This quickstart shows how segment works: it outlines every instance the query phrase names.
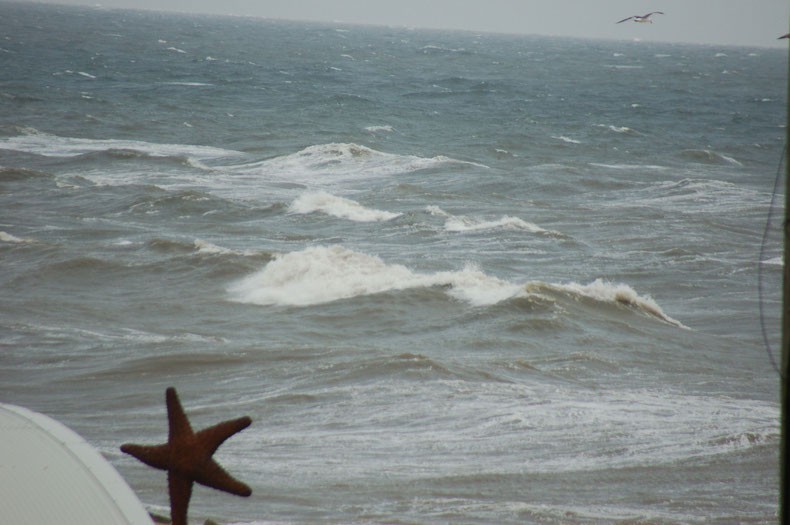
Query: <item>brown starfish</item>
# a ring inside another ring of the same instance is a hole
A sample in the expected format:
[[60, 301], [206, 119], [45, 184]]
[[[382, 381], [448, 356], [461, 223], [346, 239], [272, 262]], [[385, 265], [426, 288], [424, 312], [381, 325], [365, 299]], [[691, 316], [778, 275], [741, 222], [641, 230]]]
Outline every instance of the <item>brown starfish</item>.
[[226, 439], [250, 425], [252, 421], [248, 416], [223, 422], [194, 433], [173, 387], [166, 389], [166, 399], [169, 427], [168, 443], [154, 446], [127, 444], [121, 446], [122, 451], [155, 468], [168, 471], [168, 480], [171, 508], [172, 525], [186, 525], [188, 503], [191, 496], [193, 482], [244, 497], [251, 496], [251, 489], [245, 484], [233, 478], [218, 464], [210, 457]]

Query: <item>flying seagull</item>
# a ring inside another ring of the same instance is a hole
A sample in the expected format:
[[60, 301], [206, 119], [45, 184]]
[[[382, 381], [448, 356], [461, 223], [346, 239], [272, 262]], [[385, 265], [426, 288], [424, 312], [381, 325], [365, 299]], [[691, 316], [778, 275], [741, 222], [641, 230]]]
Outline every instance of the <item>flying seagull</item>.
[[665, 14], [660, 11], [655, 11], [642, 15], [634, 15], [621, 20], [617, 22], [618, 24], [632, 19], [636, 22], [641, 23], [652, 23], [652, 20], [650, 20], [651, 15], [656, 14]]
[[785, 39], [790, 38], [790, 33], [788, 33], [786, 34], [781, 36], [776, 39]]

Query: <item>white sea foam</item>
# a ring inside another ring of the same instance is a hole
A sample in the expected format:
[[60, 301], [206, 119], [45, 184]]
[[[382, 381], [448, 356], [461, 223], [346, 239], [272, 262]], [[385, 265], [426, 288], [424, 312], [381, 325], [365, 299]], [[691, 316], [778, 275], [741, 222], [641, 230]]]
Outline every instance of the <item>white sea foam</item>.
[[686, 328], [683, 324], [667, 315], [651, 297], [638, 294], [628, 285], [611, 283], [598, 279], [586, 285], [576, 283], [556, 284], [534, 281], [519, 285], [488, 275], [471, 264], [459, 271], [445, 271], [428, 274], [417, 273], [400, 264], [388, 264], [378, 257], [336, 245], [309, 247], [303, 250], [278, 255], [263, 269], [231, 285], [229, 291], [231, 299], [239, 302], [262, 305], [295, 306], [308, 306], [379, 293], [437, 286], [447, 287], [446, 294], [475, 306], [487, 306], [515, 298], [533, 295], [544, 296], [549, 292], [564, 294], [574, 297], [584, 297], [605, 303], [624, 305], [678, 327]]
[[19, 237], [8, 233], [4, 231], [0, 231], [0, 242], [11, 243], [15, 244], [28, 243], [32, 243], [36, 242], [36, 239]]
[[575, 144], [580, 144], [581, 142], [577, 140], [564, 136], [560, 135], [561, 136], [552, 136], [552, 138], [568, 143]]
[[369, 126], [365, 128], [366, 131], [373, 132], [373, 133], [378, 132], [393, 132], [394, 130], [392, 126], [388, 125], [379, 125], [377, 126]]
[[517, 217], [505, 216], [495, 220], [487, 220], [476, 218], [471, 218], [464, 216], [453, 216], [448, 219], [445, 224], [445, 230], [449, 232], [467, 232], [492, 229], [502, 229], [524, 231], [531, 233], [553, 233], [530, 222], [525, 221]]
[[525, 288], [531, 292], [540, 293], [544, 288], [577, 296], [587, 297], [598, 301], [629, 306], [668, 323], [679, 327], [686, 328], [682, 323], [668, 316], [650, 296], [640, 295], [632, 288], [625, 284], [610, 283], [602, 279], [597, 279], [591, 283], [586, 285], [573, 282], [564, 284], [552, 284], [534, 281], [526, 284]]
[[372, 222], [392, 220], [402, 214], [367, 208], [352, 200], [336, 196], [323, 191], [311, 191], [304, 193], [291, 203], [288, 209], [288, 213], [299, 214], [307, 214], [315, 212], [321, 212], [336, 217], [358, 222]]
[[200, 239], [195, 239], [193, 245], [199, 254], [206, 255], [230, 255], [253, 256], [260, 255], [261, 252], [254, 250], [236, 250], [217, 245], [211, 242]]
[[439, 207], [435, 205], [429, 205], [425, 207], [425, 210], [432, 215], [437, 216], [451, 217], [452, 215], [447, 212], [443, 210]]
[[596, 126], [608, 129], [616, 133], [626, 133], [633, 132], [632, 128], [625, 126], [620, 126], [601, 124], [599, 124]]
[[448, 294], [476, 306], [488, 305], [520, 295], [526, 295], [523, 287], [489, 276], [472, 266], [462, 270], [424, 274], [414, 273], [403, 265], [386, 263], [378, 257], [347, 249], [341, 246], [319, 246], [279, 255], [262, 270], [232, 285], [229, 290], [232, 299], [240, 302], [264, 305], [279, 305], [304, 306], [325, 303], [365, 295], [422, 287], [449, 286]]
[[155, 157], [182, 156], [202, 160], [241, 155], [240, 152], [207, 146], [202, 146], [179, 144], [164, 144], [130, 140], [93, 139], [59, 136], [40, 132], [36, 130], [31, 130], [23, 134], [0, 138], [0, 149], [16, 150], [51, 157], [71, 157], [94, 152], [114, 150], [135, 150]]
[[501, 229], [517, 231], [521, 231], [559, 236], [563, 236], [562, 233], [545, 229], [533, 223], [524, 220], [520, 218], [505, 215], [497, 219], [487, 219], [478, 217], [458, 216], [453, 215], [443, 210], [437, 206], [432, 205], [426, 207], [425, 210], [432, 215], [446, 218], [444, 227], [446, 232], [459, 233], [496, 229]]
[[742, 166], [742, 163], [732, 157], [707, 149], [689, 149], [681, 151], [681, 156], [682, 156], [694, 161], [700, 161], [713, 163], [726, 164], [737, 166]]
[[441, 156], [427, 158], [410, 155], [401, 155], [382, 152], [361, 145], [350, 143], [330, 143], [307, 147], [299, 152], [245, 165], [231, 166], [227, 168], [237, 172], [260, 174], [270, 174], [289, 179], [293, 182], [323, 183], [353, 180], [364, 178], [381, 177], [409, 173], [416, 171], [450, 164], [469, 165], [486, 168], [486, 166]]
[[210, 242], [198, 239], [194, 240], [194, 245], [198, 252], [198, 253], [216, 255], [225, 254], [229, 254], [234, 253], [233, 250], [219, 246]]
[[611, 164], [599, 163], [591, 162], [590, 165], [610, 169], [616, 169], [620, 170], [624, 169], [635, 170], [665, 170], [670, 169], [669, 167], [657, 165], [628, 164]]
[[186, 86], [203, 87], [212, 86], [215, 84], [200, 82], [179, 82], [173, 81], [175, 82], [162, 82], [161, 84], [165, 85], [182, 86]]

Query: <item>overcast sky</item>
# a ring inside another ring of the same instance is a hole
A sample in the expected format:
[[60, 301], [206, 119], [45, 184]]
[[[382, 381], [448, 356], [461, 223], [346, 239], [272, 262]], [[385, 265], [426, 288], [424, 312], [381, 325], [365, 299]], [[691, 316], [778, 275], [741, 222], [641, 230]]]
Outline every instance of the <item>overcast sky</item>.
[[[125, 8], [256, 16], [266, 18], [319, 21], [352, 24], [367, 24], [429, 28], [461, 29], [475, 31], [584, 37], [595, 38], [758, 46], [788, 46], [788, 40], [777, 41], [778, 37], [790, 31], [788, 0], [367, 0], [50, 0], [49, 3]], [[653, 15], [654, 23], [616, 22], [624, 17], [662, 10], [665, 15]]]

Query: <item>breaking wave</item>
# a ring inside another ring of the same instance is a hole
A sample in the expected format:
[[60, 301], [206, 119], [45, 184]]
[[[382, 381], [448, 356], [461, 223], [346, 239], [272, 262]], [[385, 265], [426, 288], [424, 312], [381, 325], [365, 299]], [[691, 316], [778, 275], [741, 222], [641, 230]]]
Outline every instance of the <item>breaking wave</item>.
[[680, 156], [686, 159], [696, 162], [738, 166], [742, 166], [742, 163], [733, 158], [711, 150], [703, 149], [689, 149], [681, 151]]
[[335, 245], [310, 247], [303, 250], [278, 255], [261, 270], [231, 285], [229, 291], [232, 300], [248, 304], [290, 306], [308, 306], [373, 294], [417, 288], [443, 287], [449, 296], [475, 306], [488, 306], [512, 299], [540, 296], [569, 296], [574, 300], [584, 297], [600, 302], [626, 306], [652, 317], [678, 327], [686, 328], [683, 324], [667, 315], [651, 297], [640, 295], [628, 285], [608, 283], [600, 278], [585, 286], [577, 283], [555, 284], [534, 281], [519, 285], [488, 275], [470, 264], [461, 271], [446, 271], [427, 274], [417, 273], [400, 264], [388, 264], [378, 257]]
[[575, 298], [586, 297], [600, 302], [624, 305], [665, 322], [683, 328], [687, 328], [685, 325], [667, 315], [657, 303], [649, 296], [640, 295], [628, 285], [611, 283], [601, 279], [597, 279], [591, 283], [584, 285], [575, 282], [564, 284], [553, 284], [536, 281], [530, 282], [525, 285], [525, 289], [534, 293], [540, 293], [551, 292], [565, 294]]
[[244, 165], [228, 167], [235, 171], [268, 174], [309, 182], [323, 182], [329, 179], [334, 181], [387, 176], [410, 173], [420, 170], [434, 168], [446, 165], [467, 165], [485, 168], [487, 166], [454, 159], [444, 156], [424, 157], [386, 153], [353, 143], [331, 143], [310, 146], [298, 152]]
[[578, 144], [582, 143], [578, 140], [574, 139], [564, 136], [560, 135], [561, 136], [552, 136], [553, 139], [559, 140], [566, 143], [574, 144]]
[[447, 232], [460, 233], [496, 229], [501, 229], [517, 231], [521, 231], [559, 237], [566, 237], [560, 232], [545, 229], [535, 224], [519, 218], [505, 215], [497, 219], [490, 220], [478, 217], [474, 218], [466, 216], [456, 216], [449, 213], [436, 206], [427, 206], [426, 211], [432, 215], [446, 217], [446, 221], [444, 227]]
[[66, 137], [44, 133], [34, 129], [26, 128], [21, 135], [0, 138], [0, 149], [13, 150], [50, 157], [72, 157], [99, 152], [123, 152], [115, 155], [132, 155], [136, 152], [154, 157], [187, 157], [199, 160], [241, 155], [240, 152], [207, 146], [203, 146], [180, 144], [163, 144], [132, 140], [96, 139]]
[[0, 242], [12, 244], [16, 244], [33, 243], [38, 242], [32, 238], [18, 237], [14, 235], [8, 233], [4, 231], [0, 231]]
[[287, 213], [298, 214], [309, 214], [315, 212], [321, 212], [336, 217], [358, 222], [374, 222], [391, 220], [402, 214], [367, 208], [352, 200], [336, 196], [323, 191], [305, 192], [290, 204]]
[[494, 304], [524, 293], [522, 287], [487, 275], [471, 266], [463, 270], [425, 274], [416, 273], [399, 264], [387, 264], [378, 257], [347, 249], [341, 246], [323, 247], [319, 246], [279, 255], [262, 270], [232, 285], [229, 290], [232, 298], [240, 302], [265, 305], [307, 306], [378, 293], [424, 287], [447, 286], [451, 296], [477, 306]]

